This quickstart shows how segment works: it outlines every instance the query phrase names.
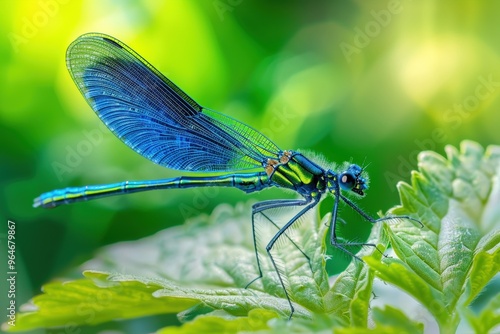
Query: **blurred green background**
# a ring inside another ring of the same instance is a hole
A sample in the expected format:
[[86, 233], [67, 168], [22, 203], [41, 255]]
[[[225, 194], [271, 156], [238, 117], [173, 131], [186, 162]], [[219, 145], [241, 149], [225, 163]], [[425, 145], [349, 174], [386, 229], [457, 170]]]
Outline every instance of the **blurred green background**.
[[[417, 151], [432, 149], [442, 153], [446, 144], [457, 145], [462, 139], [473, 139], [484, 145], [500, 143], [498, 100], [500, 85], [498, 18], [500, 1], [318, 1], [308, 3], [301, 1], [202, 0], [136, 1], [23, 0], [1, 2], [0, 89], [0, 204], [2, 255], [5, 251], [5, 232], [8, 218], [16, 223], [18, 306], [38, 292], [41, 285], [91, 257], [97, 247], [119, 241], [138, 239], [202, 213], [209, 213], [219, 203], [236, 203], [250, 197], [237, 190], [221, 189], [150, 192], [106, 199], [48, 210], [31, 208], [33, 199], [41, 193], [57, 188], [122, 181], [174, 177], [182, 174], [153, 164], [131, 150], [105, 129], [77, 90], [65, 67], [65, 52], [68, 45], [81, 34], [92, 31], [108, 33], [129, 45], [201, 104], [232, 116], [264, 132], [283, 149], [309, 150], [336, 162], [350, 161], [360, 164], [369, 164], [370, 186], [367, 197], [357, 203], [372, 216], [399, 203], [395, 185], [400, 180], [409, 181], [410, 170], [416, 168]], [[362, 240], [369, 232], [369, 224], [358, 218], [350, 222], [346, 233]], [[250, 195], [257, 200], [292, 196], [277, 189]], [[0, 260], [2, 270], [6, 262], [5, 257]]]

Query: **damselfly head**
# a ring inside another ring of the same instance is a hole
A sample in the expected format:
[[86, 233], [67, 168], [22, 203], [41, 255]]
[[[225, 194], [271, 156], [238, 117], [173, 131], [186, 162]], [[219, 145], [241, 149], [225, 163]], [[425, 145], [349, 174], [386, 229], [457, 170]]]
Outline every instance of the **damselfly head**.
[[338, 175], [338, 179], [339, 185], [342, 190], [351, 191], [361, 196], [364, 196], [364, 190], [368, 189], [368, 184], [367, 180], [363, 175], [363, 169], [359, 166], [355, 164], [350, 164], [346, 170], [342, 172]]

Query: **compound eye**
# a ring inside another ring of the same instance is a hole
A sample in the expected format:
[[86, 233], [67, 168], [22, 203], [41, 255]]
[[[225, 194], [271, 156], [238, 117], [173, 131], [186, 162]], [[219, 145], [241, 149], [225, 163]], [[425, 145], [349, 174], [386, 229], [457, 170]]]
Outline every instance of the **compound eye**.
[[352, 174], [348, 173], [342, 173], [340, 176], [340, 185], [342, 189], [347, 190], [352, 190], [355, 185], [356, 181], [355, 177]]

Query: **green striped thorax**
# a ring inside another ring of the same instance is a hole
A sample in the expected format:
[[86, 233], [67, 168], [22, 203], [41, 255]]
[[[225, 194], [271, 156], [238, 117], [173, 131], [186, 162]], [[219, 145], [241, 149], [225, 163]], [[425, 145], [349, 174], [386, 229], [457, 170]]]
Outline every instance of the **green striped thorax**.
[[363, 175], [363, 169], [359, 166], [355, 164], [348, 165], [346, 169], [338, 173], [331, 170], [326, 170], [300, 153], [289, 151], [283, 151], [277, 159], [268, 159], [264, 168], [270, 180], [280, 187], [291, 189], [295, 190], [305, 197], [314, 197], [322, 193], [328, 192], [335, 193], [341, 190], [350, 191], [364, 197], [364, 192], [368, 187], [366, 178]]

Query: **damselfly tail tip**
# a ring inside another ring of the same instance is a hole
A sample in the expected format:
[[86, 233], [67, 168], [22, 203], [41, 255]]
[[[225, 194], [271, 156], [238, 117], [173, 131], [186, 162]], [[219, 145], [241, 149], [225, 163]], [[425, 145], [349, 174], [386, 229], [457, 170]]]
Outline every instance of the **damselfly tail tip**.
[[57, 206], [57, 204], [56, 203], [52, 201], [46, 202], [43, 201], [42, 196], [38, 196], [40, 197], [36, 197], [33, 202], [33, 208], [39, 208], [37, 207], [48, 208], [53, 208]]
[[33, 206], [35, 208], [40, 207], [42, 204], [41, 198], [39, 197], [38, 197], [34, 199], [32, 207]]

